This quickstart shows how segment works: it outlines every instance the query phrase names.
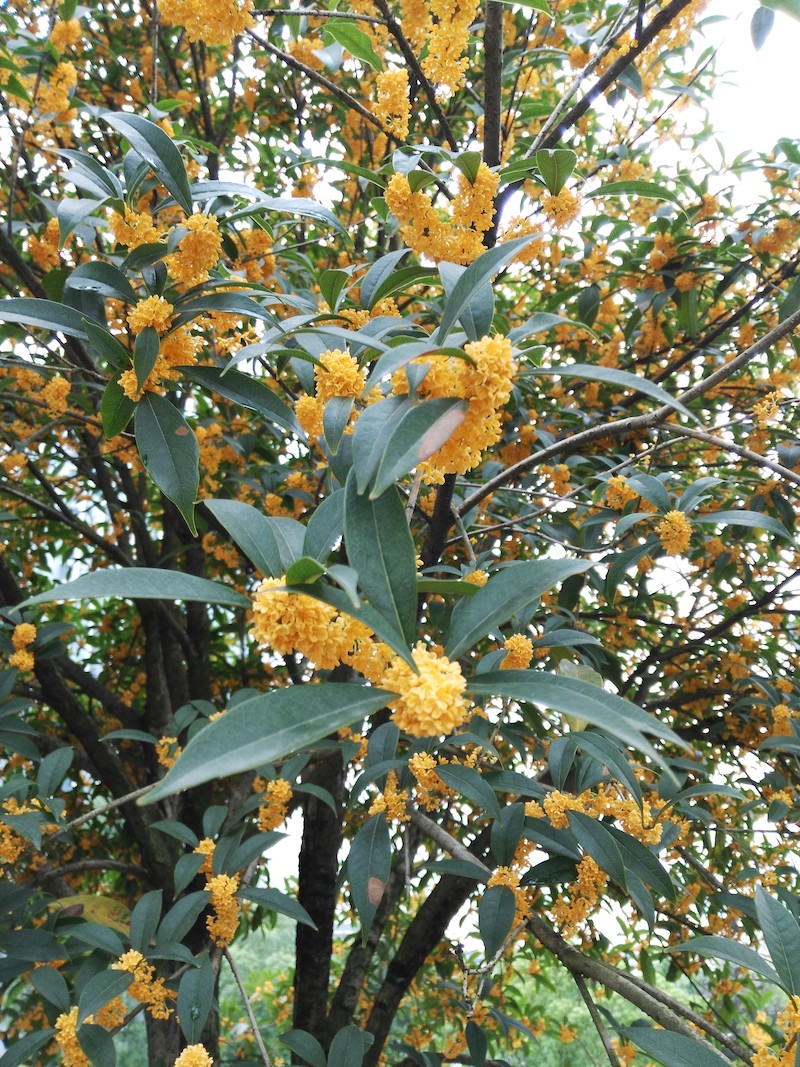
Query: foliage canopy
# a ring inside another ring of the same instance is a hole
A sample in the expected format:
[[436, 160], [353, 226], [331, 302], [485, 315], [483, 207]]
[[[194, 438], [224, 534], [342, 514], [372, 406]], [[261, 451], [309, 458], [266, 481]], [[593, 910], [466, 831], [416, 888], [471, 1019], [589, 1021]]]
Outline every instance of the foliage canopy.
[[[703, 110], [716, 78], [701, 0], [400, 0], [279, 8], [233, 0], [120, 0], [91, 4], [8, 0], [0, 12], [0, 86], [3, 226], [0, 230], [1, 646], [0, 913], [1, 1063], [112, 1067], [144, 1018], [151, 1065], [201, 1067], [230, 1062], [346, 1067], [531, 1064], [544, 1032], [570, 1046], [580, 1034], [550, 1009], [553, 967], [572, 978], [608, 1064], [795, 1065], [800, 1021], [800, 903], [794, 854], [799, 809], [798, 638], [793, 602], [800, 457], [792, 418], [800, 355], [799, 145], [782, 139], [770, 156], [726, 159]], [[297, 924], [292, 970], [251, 989], [236, 964], [241, 942], [280, 916]], [[775, 0], [752, 8], [755, 47], [800, 4]], [[296, 878], [286, 885], [279, 849], [287, 822], [301, 838]], [[241, 993], [241, 1018], [226, 1014], [222, 970]], [[742, 207], [744, 181], [759, 197]]]

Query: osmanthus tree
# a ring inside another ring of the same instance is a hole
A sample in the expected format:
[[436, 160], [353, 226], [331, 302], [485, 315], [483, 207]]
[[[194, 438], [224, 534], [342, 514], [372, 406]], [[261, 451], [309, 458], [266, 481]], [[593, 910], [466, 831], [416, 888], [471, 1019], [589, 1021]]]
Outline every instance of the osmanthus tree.
[[[600, 1052], [565, 1050], [565, 1062], [774, 1067], [799, 1062], [800, 931], [795, 852], [800, 787], [794, 537], [800, 480], [792, 390], [800, 365], [800, 254], [797, 197], [800, 148], [784, 139], [769, 158], [725, 159], [702, 109], [716, 82], [699, 0], [409, 0], [253, 10], [241, 0], [120, 0], [84, 5], [8, 0], [1, 12], [2, 198], [0, 309], [2, 476], [0, 790], [2, 1064], [113, 1065], [128, 1029], [146, 1019], [149, 1063], [195, 1067], [231, 1061], [323, 1067], [531, 1064], [545, 1031], [568, 1043], [581, 1036], [549, 1012], [542, 960], [555, 960], [575, 982]], [[271, 1002], [241, 979], [236, 943], [279, 913], [296, 921], [295, 970]], [[296, 883], [284, 885], [272, 853], [288, 817], [302, 835]], [[751, 12], [756, 47], [779, 19], [800, 16], [797, 0], [767, 0]], [[244, 1025], [220, 1023], [218, 985], [224, 967], [240, 987]], [[739, 178], [757, 176], [760, 199], [743, 207]]]

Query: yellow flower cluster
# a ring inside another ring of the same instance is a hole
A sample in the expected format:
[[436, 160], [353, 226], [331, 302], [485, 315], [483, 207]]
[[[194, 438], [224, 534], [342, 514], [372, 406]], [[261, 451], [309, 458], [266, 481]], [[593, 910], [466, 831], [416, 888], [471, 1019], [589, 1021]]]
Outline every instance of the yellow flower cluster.
[[64, 20], [58, 19], [54, 23], [49, 36], [49, 42], [59, 53], [81, 41], [82, 31], [79, 20], [75, 19]]
[[55, 1041], [61, 1053], [61, 1061], [64, 1067], [89, 1067], [90, 1061], [81, 1048], [77, 1035], [78, 1008], [76, 1004], [68, 1013], [63, 1013], [58, 1016], [55, 1023]]
[[434, 207], [430, 197], [421, 190], [413, 192], [405, 175], [395, 173], [388, 184], [385, 195], [387, 205], [401, 223], [400, 233], [403, 240], [418, 255], [427, 257], [437, 262], [441, 260], [468, 265], [484, 251], [483, 236], [491, 226], [494, 214], [494, 200], [498, 184], [498, 176], [481, 163], [474, 182], [470, 183], [464, 174], [459, 174], [457, 193], [452, 202], [450, 218]]
[[781, 391], [773, 391], [755, 403], [752, 410], [758, 427], [763, 428], [767, 427], [778, 415], [780, 411], [780, 403], [783, 398]]
[[338, 644], [331, 641], [331, 627], [337, 617], [335, 609], [307, 595], [284, 592], [278, 588], [284, 584], [285, 580], [268, 578], [263, 581], [256, 592], [253, 607], [253, 625], [251, 633], [258, 643], [269, 646], [280, 655], [288, 655], [297, 651], [311, 660], [321, 669], [333, 669], [340, 661]]
[[348, 397], [357, 398], [363, 391], [366, 378], [366, 371], [359, 367], [356, 359], [350, 355], [349, 351], [336, 349], [324, 352], [320, 358], [322, 365], [315, 367], [315, 396], [305, 395], [298, 398], [295, 405], [295, 413], [300, 424], [312, 442], [323, 433], [323, 413], [326, 402], [334, 397]]
[[[128, 399], [137, 401], [144, 392], [155, 392], [160, 390], [164, 381], [177, 380], [180, 376], [177, 367], [193, 365], [197, 360], [197, 355], [203, 345], [202, 337], [192, 334], [189, 326], [182, 326], [161, 340], [160, 350], [156, 362], [141, 389], [137, 388], [136, 374], [133, 368], [123, 372], [118, 381]], [[204, 465], [207, 466], [208, 456], [203, 455]], [[202, 445], [201, 435], [199, 427], [198, 437]]]
[[46, 405], [49, 414], [55, 417], [65, 414], [67, 407], [67, 400], [70, 390], [70, 382], [58, 373], [44, 385], [40, 395]]
[[685, 552], [690, 545], [692, 529], [691, 524], [682, 511], [674, 510], [665, 515], [656, 528], [662, 547], [667, 554], [674, 555], [679, 555]]
[[127, 317], [129, 327], [133, 333], [137, 334], [147, 327], [153, 327], [160, 334], [165, 333], [169, 328], [172, 318], [173, 306], [162, 297], [153, 295], [138, 301]]
[[109, 227], [116, 243], [124, 245], [133, 250], [144, 244], [158, 242], [162, 235], [156, 226], [154, 220], [149, 213], [138, 213], [126, 208], [123, 216], [119, 215], [116, 211], [112, 211], [109, 217]]
[[170, 277], [188, 287], [197, 285], [207, 280], [210, 271], [218, 262], [222, 246], [222, 241], [216, 216], [201, 213], [189, 217], [182, 225], [188, 231], [178, 244], [177, 250], [166, 257], [165, 261]]
[[260, 806], [258, 810], [258, 830], [264, 832], [273, 830], [283, 823], [286, 817], [288, 805], [294, 793], [289, 782], [284, 779], [280, 778], [267, 782], [260, 778], [256, 778], [253, 785], [254, 790], [265, 794], [266, 803]]
[[606, 486], [605, 501], [607, 506], [616, 510], [621, 510], [631, 501], [636, 499], [639, 495], [629, 484], [627, 480], [621, 476], [613, 476], [608, 481]]
[[465, 575], [463, 580], [479, 587], [483, 586], [487, 583], [489, 576], [487, 572], [477, 568], [466, 575]]
[[408, 91], [408, 72], [404, 69], [381, 71], [376, 78], [377, 99], [373, 107], [373, 113], [396, 138], [403, 140], [408, 136], [410, 109]]
[[181, 752], [181, 749], [177, 742], [177, 737], [163, 736], [156, 743], [155, 750], [157, 759], [160, 764], [168, 769], [174, 765]]
[[57, 64], [51, 73], [49, 79], [40, 86], [35, 99], [36, 106], [40, 114], [54, 117], [59, 121], [68, 121], [71, 116], [70, 107], [70, 100], [71, 92], [77, 84], [77, 73], [75, 68], [70, 62], [62, 62]]
[[210, 902], [215, 914], [206, 918], [208, 932], [218, 947], [228, 946], [233, 939], [239, 916], [239, 904], [236, 897], [239, 887], [239, 875], [231, 876], [220, 874], [208, 880], [206, 885], [211, 897]]
[[577, 869], [577, 881], [568, 891], [568, 895], [556, 900], [552, 912], [554, 921], [561, 927], [562, 933], [566, 936], [575, 932], [597, 906], [607, 885], [608, 877], [591, 857], [587, 855], [579, 862]]
[[556, 195], [545, 195], [541, 201], [543, 213], [558, 227], [566, 226], [577, 218], [580, 213], [580, 199], [565, 187]]
[[394, 711], [394, 720], [401, 730], [418, 737], [439, 736], [449, 734], [464, 722], [468, 713], [468, 703], [464, 696], [466, 684], [459, 665], [425, 647], [422, 642], [417, 642], [412, 657], [419, 673], [415, 674], [407, 663], [399, 657], [394, 657], [381, 679], [381, 686], [399, 694], [398, 698], [388, 703]]
[[[440, 484], [448, 473], [463, 474], [479, 465], [483, 451], [497, 442], [502, 434], [500, 414], [510, 397], [516, 364], [512, 356], [510, 341], [497, 335], [467, 344], [464, 350], [473, 362], [447, 357], [427, 357], [419, 362], [428, 362], [431, 366], [418, 389], [423, 398], [456, 397], [469, 401], [465, 417], [444, 445], [418, 467], [425, 483]], [[402, 392], [406, 376], [402, 374], [396, 376], [393, 385], [396, 392]]]
[[529, 638], [522, 634], [512, 634], [504, 643], [504, 649], [508, 652], [500, 664], [500, 669], [527, 669], [530, 665], [533, 655], [533, 645]]
[[397, 776], [393, 770], [388, 773], [384, 790], [373, 802], [369, 809], [368, 814], [370, 816], [383, 812], [388, 819], [399, 822], [407, 822], [410, 818], [408, 810], [408, 796], [405, 790], [399, 788]]
[[35, 263], [43, 270], [48, 270], [59, 266], [60, 262], [59, 239], [59, 224], [57, 218], [50, 218], [39, 236], [32, 234], [26, 239], [26, 249]]
[[771, 711], [773, 724], [772, 736], [791, 736], [793, 732], [791, 725], [791, 721], [793, 717], [792, 712], [788, 705], [781, 703], [773, 707], [772, 712]]
[[189, 1045], [183, 1050], [175, 1061], [174, 1067], [212, 1067], [212, 1058], [202, 1044]]
[[163, 978], [155, 979], [155, 968], [147, 962], [139, 951], [130, 949], [111, 968], [133, 974], [133, 980], [127, 990], [127, 994], [139, 1002], [144, 1004], [152, 1017], [158, 1019], [168, 1019], [173, 1009], [166, 1006], [166, 1000], [174, 995], [165, 987]]
[[532, 913], [533, 897], [532, 891], [520, 886], [520, 874], [508, 866], [499, 866], [490, 877], [487, 883], [487, 888], [499, 885], [505, 885], [513, 891], [516, 901], [516, 910], [513, 923], [514, 928], [520, 926], [526, 922]]
[[159, 8], [162, 20], [167, 24], [183, 26], [190, 41], [202, 41], [208, 45], [227, 45], [237, 36], [243, 33], [254, 24], [246, 0], [160, 0]]
[[9, 665], [23, 671], [32, 671], [34, 664], [34, 656], [29, 647], [36, 641], [36, 627], [30, 623], [23, 623], [16, 626], [12, 635], [12, 642], [15, 652], [9, 657]]
[[194, 849], [194, 853], [205, 856], [203, 862], [198, 872], [206, 875], [207, 878], [213, 874], [213, 859], [215, 848], [215, 842], [210, 838], [203, 838]]
[[450, 798], [455, 795], [443, 782], [436, 772], [437, 761], [431, 754], [423, 752], [411, 757], [408, 762], [409, 768], [417, 783], [417, 801], [425, 810], [432, 811], [440, 807], [443, 799]]
[[427, 41], [427, 52], [421, 64], [425, 74], [436, 87], [439, 99], [446, 99], [462, 86], [468, 61], [463, 54], [467, 45], [469, 30], [478, 10], [478, 0], [430, 0], [430, 12], [435, 20]]

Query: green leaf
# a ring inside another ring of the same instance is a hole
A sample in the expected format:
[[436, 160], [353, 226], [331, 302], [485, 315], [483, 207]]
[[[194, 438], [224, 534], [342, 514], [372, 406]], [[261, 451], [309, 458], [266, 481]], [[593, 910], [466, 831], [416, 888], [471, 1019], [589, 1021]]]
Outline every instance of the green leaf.
[[476, 179], [479, 171], [482, 160], [482, 154], [477, 151], [467, 151], [459, 154], [454, 161], [455, 165], [459, 170], [467, 179], [470, 184], [474, 185]]
[[85, 219], [90, 216], [103, 206], [105, 200], [89, 199], [74, 199], [70, 198], [60, 201], [57, 210], [57, 217], [59, 225], [59, 247], [63, 248], [68, 238], [80, 224]]
[[800, 925], [788, 909], [759, 886], [755, 892], [756, 913], [772, 963], [779, 977], [781, 986], [790, 996], [797, 996], [800, 992]]
[[20, 1067], [35, 1058], [36, 1054], [43, 1046], [49, 1042], [56, 1032], [52, 1027], [22, 1036], [0, 1056], [0, 1067]]
[[198, 784], [246, 771], [278, 760], [313, 743], [345, 726], [362, 719], [383, 707], [392, 695], [383, 690], [350, 683], [322, 683], [312, 686], [290, 686], [243, 700], [193, 736], [172, 768], [142, 799], [140, 803], [149, 804]]
[[[349, 236], [346, 229], [331, 211], [315, 201], [308, 198], [270, 197], [264, 197], [256, 204], [232, 213], [228, 217], [228, 221], [234, 221], [240, 218], [261, 214], [267, 211], [309, 218], [318, 222], [322, 222], [338, 231], [345, 236]], [[292, 219], [281, 220], [286, 224], [292, 224]]]
[[[668, 874], [653, 852], [637, 839], [613, 826], [607, 825], [580, 812], [569, 812], [570, 826], [581, 845], [593, 835], [596, 841], [601, 842], [608, 838], [613, 842], [623, 861], [623, 888], [627, 888], [630, 875], [634, 875], [665, 898], [671, 901], [675, 896], [675, 888]], [[575, 815], [575, 826], [571, 819]]]
[[362, 309], [372, 310], [378, 298], [377, 294], [382, 286], [390, 279], [399, 263], [408, 253], [409, 249], [398, 249], [380, 257], [373, 262], [361, 281], [359, 297]]
[[486, 1058], [488, 1050], [488, 1040], [484, 1032], [474, 1021], [470, 1020], [467, 1024], [465, 1030], [467, 1039], [467, 1043], [472, 1061], [473, 1067], [485, 1067]]
[[584, 572], [591, 566], [588, 562], [572, 560], [542, 560], [512, 564], [493, 575], [473, 597], [460, 601], [452, 613], [450, 630], [445, 651], [449, 659], [456, 659], [513, 616], [532, 607], [542, 594], [567, 577]]
[[667, 1030], [659, 1030], [646, 1026], [619, 1027], [620, 1033], [649, 1056], [653, 1056], [665, 1067], [731, 1067], [731, 1061], [699, 1038], [695, 1039]]
[[484, 946], [485, 955], [488, 960], [492, 959], [499, 950], [512, 928], [516, 909], [516, 898], [512, 889], [504, 885], [496, 885], [486, 889], [481, 898], [478, 911], [478, 924], [480, 936]]
[[384, 68], [381, 60], [374, 50], [369, 36], [350, 21], [333, 19], [325, 23], [322, 28], [323, 36], [326, 40], [330, 39], [341, 45], [352, 55], [374, 69], [379, 71]]
[[711, 935], [696, 937], [669, 950], [675, 952], [690, 952], [731, 963], [736, 966], [748, 969], [778, 986], [782, 984], [778, 974], [756, 950], [720, 936]]
[[175, 308], [177, 316], [173, 323], [173, 327], [193, 321], [198, 315], [208, 312], [236, 315], [247, 321], [252, 319], [265, 321], [275, 325], [274, 316], [255, 300], [240, 292], [223, 292], [208, 293], [182, 301], [176, 301]]
[[463, 421], [466, 413], [467, 404], [457, 399], [439, 398], [401, 407], [394, 413], [385, 428], [389, 435], [378, 446], [378, 464], [370, 494], [370, 500], [379, 497], [401, 478], [441, 448]]
[[78, 1023], [79, 1027], [89, 1017], [110, 1001], [124, 992], [128, 987], [133, 979], [133, 974], [128, 972], [112, 971], [104, 971], [93, 976], [86, 985], [81, 993], [79, 1001]]
[[154, 890], [144, 894], [136, 904], [132, 911], [130, 921], [130, 937], [131, 947], [146, 954], [155, 935], [161, 915], [163, 895], [161, 890]]
[[77, 1034], [79, 1045], [94, 1067], [115, 1067], [116, 1061], [116, 1051], [111, 1035], [103, 1026], [86, 1024], [79, 1029]]
[[366, 944], [370, 928], [379, 904], [385, 891], [391, 868], [391, 844], [388, 826], [384, 813], [378, 813], [367, 820], [357, 833], [353, 840], [347, 860], [348, 876], [350, 883], [352, 899], [361, 924], [362, 944]]
[[384, 446], [383, 442], [390, 433], [393, 423], [410, 405], [409, 398], [400, 396], [390, 395], [368, 406], [357, 419], [352, 437], [352, 467], [355, 475], [358, 492], [362, 494], [366, 493], [376, 472]]
[[82, 315], [71, 307], [50, 300], [22, 297], [0, 300], [0, 322], [21, 323], [31, 328], [41, 328], [46, 329], [83, 340], [88, 340]]
[[761, 0], [761, 6], [776, 11], [786, 14], [795, 19], [800, 21], [800, 0]]
[[99, 324], [88, 319], [84, 319], [84, 325], [90, 344], [99, 356], [115, 369], [122, 369], [130, 366], [131, 353], [117, 338]]
[[75, 177], [85, 176], [90, 179], [91, 185], [89, 190], [96, 195], [104, 196], [121, 204], [124, 196], [123, 190], [119, 180], [112, 170], [108, 169], [88, 154], [72, 149], [59, 149], [58, 154], [66, 158], [73, 164], [73, 168], [65, 175], [71, 182], [81, 187]]
[[353, 409], [353, 397], [337, 397], [329, 398], [325, 405], [323, 412], [323, 434], [325, 441], [327, 453], [332, 456], [337, 455]]
[[197, 533], [194, 514], [194, 506], [199, 486], [199, 446], [195, 435], [176, 406], [168, 398], [147, 393], [137, 405], [134, 422], [135, 433], [138, 450], [148, 474], [159, 489], [179, 510], [193, 535]]
[[604, 382], [651, 397], [664, 405], [674, 408], [694, 421], [700, 421], [687, 408], [662, 388], [635, 374], [608, 367], [574, 364], [576, 365], [564, 365], [554, 368], [542, 368], [538, 367], [527, 372], [530, 376], [545, 375], [557, 375], [564, 378], [576, 377], [587, 380]]
[[648, 755], [659, 763], [664, 763], [644, 735], [652, 735], [685, 749], [686, 746], [672, 730], [634, 704], [585, 682], [539, 670], [504, 670], [477, 675], [467, 680], [468, 691], [476, 696], [501, 696], [524, 703], [534, 703], [576, 716], [612, 735], [630, 747]]
[[249, 608], [251, 600], [223, 584], [186, 573], [155, 568], [114, 567], [91, 572], [32, 597], [17, 605], [21, 608], [44, 603], [112, 597], [120, 598], [193, 601]]
[[268, 517], [264, 515], [253, 506], [237, 500], [212, 499], [203, 501], [203, 504], [230, 535], [238, 547], [255, 568], [266, 577], [280, 578], [284, 572], [280, 550], [273, 526]]
[[240, 896], [257, 904], [272, 912], [282, 914], [297, 922], [311, 927], [316, 930], [316, 925], [304, 907], [293, 897], [274, 888], [249, 887], [241, 891]]
[[654, 182], [636, 179], [606, 183], [585, 195], [586, 200], [606, 196], [638, 196], [668, 201], [679, 206], [680, 202], [676, 194], [666, 189], [658, 183]]
[[760, 50], [766, 41], [772, 29], [774, 22], [774, 12], [764, 6], [759, 6], [754, 13], [751, 20], [750, 28], [751, 38], [756, 51]]
[[320, 274], [319, 283], [320, 293], [330, 309], [334, 312], [338, 310], [342, 293], [350, 278], [350, 272], [339, 269], [327, 269]]
[[135, 303], [138, 297], [125, 276], [119, 269], [110, 264], [99, 261], [92, 261], [82, 264], [72, 271], [66, 281], [64, 288], [95, 293], [101, 296], [112, 298], [128, 303]]
[[303, 546], [303, 553], [324, 562], [327, 558], [341, 537], [343, 532], [344, 490], [335, 490], [323, 499], [313, 512], [306, 527]]
[[112, 379], [107, 385], [103, 393], [100, 406], [104, 437], [109, 440], [115, 437], [127, 427], [136, 409], [136, 404], [126, 394], [116, 379]]
[[312, 1067], [327, 1067], [327, 1061], [324, 1051], [318, 1041], [311, 1034], [301, 1030], [294, 1030], [280, 1036], [279, 1040], [291, 1050], [300, 1056]]
[[197, 384], [239, 405], [258, 412], [268, 420], [301, 437], [306, 437], [291, 408], [267, 386], [261, 382], [235, 370], [221, 370], [217, 368], [192, 366], [179, 368], [182, 375]]
[[40, 762], [36, 778], [39, 797], [45, 798], [53, 796], [63, 781], [74, 759], [74, 750], [70, 747], [66, 746], [57, 749], [44, 757]]
[[[487, 335], [490, 331], [494, 315], [494, 293], [491, 285], [488, 281], [475, 291], [472, 298], [460, 314], [459, 319], [461, 325], [470, 341], [475, 341]], [[455, 264], [440, 262], [439, 271], [446, 296], [450, 295], [458, 281], [468, 268]]]
[[136, 376], [137, 391], [142, 389], [146, 380], [156, 364], [160, 350], [160, 339], [156, 330], [152, 327], [145, 327], [135, 338], [133, 359]]
[[481, 775], [475, 768], [458, 764], [448, 764], [437, 767], [436, 773], [448, 787], [466, 797], [495, 819], [502, 819], [502, 813], [493, 789], [483, 779]]
[[308, 556], [303, 556], [292, 564], [288, 569], [285, 576], [287, 585], [301, 585], [316, 581], [327, 572], [325, 568], [318, 560]]
[[374, 1042], [374, 1036], [351, 1023], [337, 1032], [331, 1043], [328, 1056], [328, 1067], [362, 1067], [364, 1056]]
[[205, 954], [199, 967], [190, 967], [183, 975], [178, 986], [177, 1003], [177, 1014], [184, 1037], [189, 1044], [199, 1043], [205, 1022], [209, 1015], [214, 1001], [214, 975], [209, 956]]
[[555, 196], [560, 192], [568, 178], [573, 174], [577, 161], [577, 154], [569, 149], [541, 149], [536, 152], [535, 158], [537, 167], [550, 193]]
[[179, 150], [173, 140], [159, 127], [141, 116], [119, 112], [105, 112], [100, 115], [101, 119], [123, 136], [137, 153], [150, 167], [158, 179], [169, 191], [187, 215], [193, 214], [191, 191], [183, 161]]
[[484, 252], [470, 265], [457, 281], [445, 302], [441, 320], [435, 337], [438, 344], [443, 344], [449, 332], [464, 310], [484, 285], [488, 282], [504, 267], [513, 260], [516, 255], [534, 239], [536, 235], [527, 235], [522, 237], [514, 238]]
[[780, 521], [769, 515], [754, 511], [744, 510], [713, 511], [705, 514], [693, 514], [691, 518], [694, 522], [713, 525], [722, 524], [733, 526], [740, 526], [764, 530], [789, 540], [793, 540], [792, 535]]
[[49, 966], [36, 967], [29, 973], [28, 980], [34, 988], [48, 1003], [53, 1004], [61, 1013], [70, 1011], [70, 995], [65, 979], [58, 970]]
[[349, 564], [357, 570], [362, 591], [370, 606], [385, 617], [410, 643], [416, 632], [416, 551], [406, 518], [404, 506], [396, 490], [391, 488], [374, 501], [358, 494], [354, 469], [348, 476], [345, 488], [344, 535]]

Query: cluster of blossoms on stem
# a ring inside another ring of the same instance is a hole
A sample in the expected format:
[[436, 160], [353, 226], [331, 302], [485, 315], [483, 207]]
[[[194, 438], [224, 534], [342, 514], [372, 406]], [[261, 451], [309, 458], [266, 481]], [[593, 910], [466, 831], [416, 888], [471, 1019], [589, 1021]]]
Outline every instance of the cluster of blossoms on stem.
[[187, 287], [195, 286], [207, 280], [211, 269], [216, 266], [221, 253], [222, 241], [218, 222], [215, 216], [202, 214], [191, 215], [181, 226], [187, 231], [180, 240], [176, 251], [165, 257], [165, 263], [170, 277]]
[[285, 581], [269, 578], [261, 583], [254, 597], [252, 634], [256, 641], [283, 655], [299, 652], [322, 669], [331, 669], [343, 662], [362, 672], [373, 684], [390, 689], [399, 696], [390, 703], [398, 726], [413, 736], [427, 736], [447, 734], [463, 723], [468, 715], [468, 703], [463, 695], [467, 686], [458, 664], [418, 642], [412, 654], [418, 674], [400, 656], [395, 656], [382, 644], [373, 640], [371, 631], [356, 620], [340, 614], [333, 608], [305, 594], [290, 593], [280, 588]]
[[161, 18], [165, 23], [183, 27], [190, 41], [194, 42], [201, 41], [208, 45], [228, 45], [236, 37], [252, 26], [253, 22], [246, 0], [160, 0], [159, 6]]
[[473, 183], [463, 173], [459, 174], [457, 193], [452, 201], [450, 215], [445, 215], [434, 206], [430, 197], [423, 190], [412, 191], [407, 177], [402, 174], [394, 174], [386, 189], [385, 197], [387, 205], [401, 223], [400, 234], [402, 239], [417, 255], [427, 257], [436, 262], [442, 260], [467, 265], [472, 262], [484, 251], [483, 236], [491, 227], [494, 214], [494, 200], [498, 185], [498, 175], [481, 163]]
[[680, 555], [688, 549], [691, 541], [692, 528], [691, 524], [682, 511], [674, 510], [665, 515], [663, 519], [657, 524], [656, 530], [660, 539], [662, 547], [668, 555]]
[[408, 135], [410, 113], [408, 75], [407, 70], [387, 70], [379, 73], [376, 79], [376, 89], [377, 97], [372, 109], [373, 113], [396, 138], [403, 141]]
[[210, 901], [214, 914], [207, 917], [206, 924], [209, 934], [219, 948], [229, 945], [233, 939], [239, 919], [239, 905], [236, 895], [239, 888], [239, 876], [221, 874], [207, 880], [206, 887], [210, 894]]
[[154, 1019], [168, 1019], [174, 1010], [166, 1005], [166, 1001], [174, 995], [166, 988], [163, 978], [155, 978], [155, 968], [148, 963], [139, 951], [130, 949], [111, 968], [133, 974], [133, 980], [127, 990], [127, 994], [144, 1005]]
[[268, 782], [258, 776], [254, 781], [253, 788], [255, 792], [264, 795], [264, 803], [259, 806], [257, 823], [259, 831], [264, 832], [274, 830], [284, 822], [293, 793], [290, 783], [281, 777]]
[[506, 655], [500, 664], [500, 669], [525, 669], [529, 667], [534, 653], [532, 642], [524, 634], [514, 634], [505, 640], [504, 645]]
[[[467, 344], [463, 349], [471, 361], [443, 356], [425, 357], [418, 362], [429, 364], [429, 368], [419, 387], [419, 395], [423, 398], [447, 397], [465, 399], [468, 404], [464, 419], [441, 448], [418, 467], [426, 484], [441, 484], [447, 474], [464, 474], [479, 465], [484, 451], [499, 441], [502, 434], [500, 414], [510, 397], [516, 366], [508, 339], [498, 335]], [[404, 392], [407, 387], [405, 374], [402, 370], [393, 378], [393, 390], [397, 393]]]
[[545, 195], [542, 199], [541, 204], [543, 213], [559, 228], [567, 225], [578, 217], [580, 213], [580, 199], [564, 186], [557, 195]]
[[15, 652], [9, 657], [9, 665], [23, 671], [32, 671], [34, 664], [34, 656], [30, 648], [36, 639], [36, 627], [31, 623], [23, 623], [16, 625], [12, 635], [12, 642]]
[[629, 502], [638, 498], [639, 494], [628, 482], [623, 476], [612, 476], [608, 481], [606, 485], [605, 502], [607, 506], [616, 510], [622, 510]]
[[320, 365], [315, 367], [315, 396], [305, 395], [298, 398], [295, 405], [295, 413], [300, 424], [313, 443], [323, 433], [323, 415], [325, 404], [334, 397], [357, 398], [361, 395], [364, 389], [366, 378], [365, 370], [359, 367], [357, 360], [346, 350], [335, 349], [326, 351], [320, 356]]
[[437, 88], [437, 96], [445, 100], [463, 85], [468, 60], [464, 54], [467, 44], [470, 26], [475, 18], [479, 6], [477, 0], [430, 0], [430, 13], [434, 20], [431, 25], [427, 39], [427, 51], [422, 61], [422, 68], [427, 77]]
[[213, 1062], [211, 1057], [205, 1048], [202, 1044], [189, 1045], [183, 1050], [175, 1061], [174, 1067], [212, 1067]]

